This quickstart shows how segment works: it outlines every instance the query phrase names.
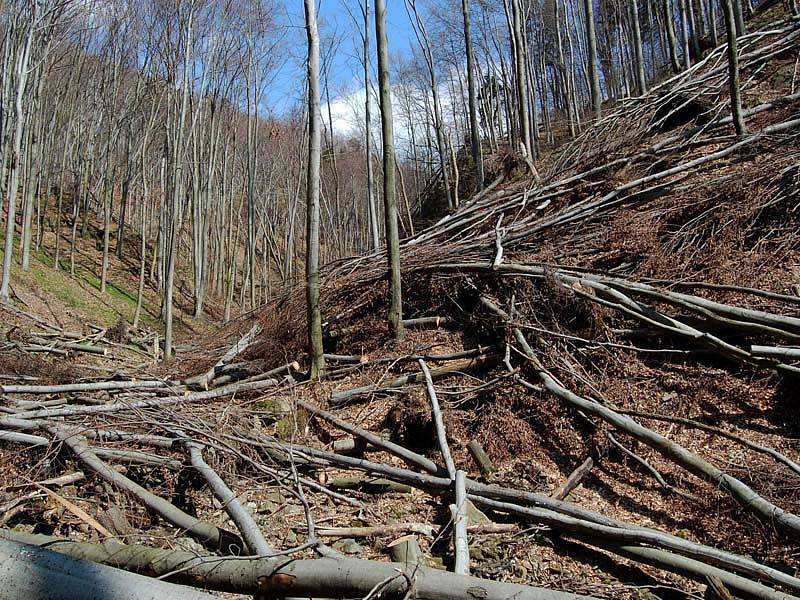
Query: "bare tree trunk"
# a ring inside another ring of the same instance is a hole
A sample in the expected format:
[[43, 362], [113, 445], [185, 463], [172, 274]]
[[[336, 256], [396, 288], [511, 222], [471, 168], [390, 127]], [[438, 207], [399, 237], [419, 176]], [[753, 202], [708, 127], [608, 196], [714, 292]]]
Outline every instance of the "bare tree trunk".
[[469, 0], [462, 0], [462, 11], [464, 26], [465, 47], [466, 51], [469, 104], [470, 134], [472, 157], [476, 172], [477, 190], [483, 189], [484, 183], [484, 172], [481, 149], [481, 144], [479, 131], [475, 74], [476, 68], [472, 43]]
[[[742, 0], [732, 0], [735, 18], [735, 25], [736, 33], [737, 37], [744, 36], [747, 32], [746, 25], [744, 19], [743, 9], [742, 4]], [[723, 2], [726, 0], [720, 0]]]
[[719, 45], [717, 22], [717, 0], [709, 0], [709, 6], [708, 10], [712, 43], [715, 48]]
[[742, 137], [747, 134], [747, 129], [743, 118], [739, 75], [738, 52], [737, 36], [734, 10], [733, 3], [736, 0], [722, 0], [722, 5], [728, 42], [727, 55], [728, 59], [729, 81], [729, 87], [732, 116], [735, 129], [738, 136]]
[[0, 584], [3, 597], [9, 600], [72, 600], [76, 598], [126, 598], [130, 600], [146, 600], [158, 597], [179, 600], [213, 600], [220, 597], [186, 587], [160, 581], [156, 579], [88, 561], [70, 557], [42, 548], [0, 540], [0, 561], [4, 567]]
[[34, 209], [34, 200], [36, 195], [35, 180], [33, 173], [34, 155], [39, 144], [33, 120], [36, 109], [36, 98], [31, 104], [30, 113], [26, 118], [28, 123], [27, 130], [27, 139], [25, 144], [24, 174], [22, 187], [23, 197], [23, 209], [21, 239], [21, 266], [23, 271], [29, 270], [30, 260], [30, 249], [32, 233], [32, 221]]
[[599, 120], [602, 114], [602, 110], [603, 99], [600, 93], [600, 74], [597, 68], [597, 37], [595, 33], [594, 20], [594, 0], [584, 0], [584, 8], [586, 12], [586, 43], [589, 53], [589, 91], [592, 97], [592, 110], [594, 110], [594, 119]]
[[136, 305], [133, 318], [132, 325], [134, 329], [138, 328], [142, 308], [145, 282], [146, 258], [146, 237], [147, 209], [149, 196], [147, 178], [144, 165], [144, 152], [142, 155], [142, 170], [141, 174], [142, 182], [141, 215], [141, 221], [140, 266]]
[[698, 22], [694, 4], [694, 0], [686, 0], [686, 4], [688, 9], [688, 19], [690, 26], [691, 43], [696, 62], [700, 60], [702, 52], [699, 41], [700, 33], [700, 29], [698, 26]]
[[383, 141], [384, 195], [384, 213], [387, 243], [388, 275], [390, 302], [388, 318], [390, 330], [395, 339], [401, 339], [404, 334], [402, 319], [402, 291], [395, 182], [393, 117], [389, 65], [388, 41], [386, 27], [386, 0], [375, 0], [375, 25], [378, 54], [379, 87]]
[[683, 58], [683, 63], [684, 69], [688, 69], [691, 65], [690, 46], [689, 19], [688, 20], [687, 0], [679, 0], [679, 8], [681, 24], [681, 35]]
[[320, 181], [321, 147], [321, 120], [319, 71], [320, 65], [319, 36], [318, 32], [315, 0], [304, 0], [308, 46], [308, 102], [309, 136], [307, 177], [306, 254], [306, 285], [307, 319], [311, 379], [316, 379], [324, 375], [325, 365], [323, 351], [320, 298], [319, 256], [320, 244]]
[[371, 95], [370, 58], [369, 32], [370, 28], [370, 0], [364, 0], [361, 5], [364, 24], [363, 39], [363, 56], [365, 99], [365, 150], [367, 181], [367, 202], [369, 221], [369, 226], [373, 251], [377, 251], [380, 247], [377, 207], [375, 196], [374, 168], [372, 161], [372, 118]]
[[189, 68], [191, 49], [193, 22], [193, 6], [190, 6], [185, 29], [185, 37], [182, 43], [184, 48], [182, 83], [182, 96], [173, 133], [172, 148], [172, 171], [170, 175], [171, 181], [169, 187], [169, 203], [170, 217], [167, 229], [169, 236], [168, 250], [166, 258], [165, 290], [164, 299], [165, 319], [164, 360], [170, 358], [173, 352], [173, 304], [174, 282], [181, 225], [182, 168], [183, 158], [184, 131], [190, 91], [189, 80]]
[[430, 80], [431, 94], [433, 102], [433, 117], [435, 134], [441, 172], [449, 209], [454, 210], [457, 206], [452, 192], [451, 183], [448, 167], [448, 141], [445, 135], [438, 81], [433, 54], [432, 45], [423, 21], [418, 12], [415, 0], [407, 0], [407, 6], [410, 6], [414, 16], [415, 32], [427, 66]]
[[521, 139], [527, 159], [531, 161], [532, 142], [531, 137], [528, 112], [528, 96], [526, 88], [527, 81], [526, 72], [526, 50], [524, 46], [522, 30], [524, 26], [521, 4], [519, 0], [511, 0], [512, 6], [512, 21], [513, 25], [512, 36], [515, 49], [515, 70], [516, 90], [518, 106], [518, 122], [520, 127]]
[[645, 70], [641, 30], [639, 18], [638, 0], [631, 0], [632, 16], [636, 62], [637, 75], [639, 90], [639, 94], [643, 95], [647, 93], [647, 83], [645, 74]]
[[663, 4], [665, 23], [665, 27], [667, 35], [670, 61], [672, 69], [674, 73], [679, 73], [681, 69], [681, 65], [678, 58], [677, 44], [677, 40], [673, 22], [674, 16], [674, 10], [672, 0], [663, 0]]
[[15, 112], [15, 122], [10, 161], [10, 180], [8, 190], [8, 206], [2, 277], [0, 284], [0, 302], [8, 302], [10, 297], [10, 281], [15, 225], [16, 209], [19, 180], [19, 165], [22, 141], [24, 130], [24, 108], [23, 103], [28, 76], [28, 67], [32, 43], [40, 4], [35, 1], [33, 15], [28, 25], [26, 37], [15, 64], [16, 81]]

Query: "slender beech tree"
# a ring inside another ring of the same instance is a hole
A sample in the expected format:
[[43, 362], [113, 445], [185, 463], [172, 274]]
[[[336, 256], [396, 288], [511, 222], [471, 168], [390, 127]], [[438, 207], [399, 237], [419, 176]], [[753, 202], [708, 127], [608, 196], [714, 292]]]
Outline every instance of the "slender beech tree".
[[738, 50], [736, 20], [734, 8], [733, 4], [735, 0], [722, 0], [726, 32], [728, 40], [727, 52], [729, 76], [729, 86], [732, 116], [735, 129], [738, 136], [742, 136], [746, 135], [747, 131], [742, 112], [742, 106], [739, 76]]
[[424, 22], [417, 8], [416, 0], [406, 0], [407, 10], [410, 10], [409, 16], [427, 68], [430, 82], [430, 92], [433, 102], [433, 119], [442, 178], [448, 203], [450, 210], [457, 208], [457, 202], [453, 193], [448, 165], [448, 143], [443, 119], [440, 87], [437, 75], [431, 40]]
[[681, 63], [679, 62], [677, 46], [677, 39], [674, 26], [674, 21], [675, 15], [672, 0], [663, 0], [664, 23], [667, 36], [670, 61], [671, 66], [674, 73], [679, 73], [681, 69]]
[[533, 149], [530, 125], [527, 86], [527, 76], [526, 72], [527, 62], [527, 49], [525, 48], [523, 30], [525, 23], [520, 0], [511, 0], [512, 8], [512, 41], [514, 46], [516, 91], [521, 142], [523, 147], [523, 153], [531, 170], [535, 172], [532, 155]]
[[683, 57], [683, 64], [685, 70], [691, 67], [690, 40], [689, 21], [687, 5], [687, 0], [679, 0], [679, 5], [678, 3], [681, 23], [681, 41]]
[[372, 250], [377, 251], [380, 247], [378, 216], [375, 194], [372, 148], [372, 81], [370, 73], [370, 0], [359, 0], [359, 4], [363, 21], [363, 31], [359, 29], [362, 43], [362, 64], [363, 68], [365, 97], [364, 101], [365, 117], [364, 123], [365, 129], [365, 163], [367, 180], [366, 185], [366, 195], [368, 214], [370, 238], [372, 245]]
[[320, 248], [320, 186], [321, 140], [320, 72], [320, 53], [315, 0], [304, 0], [308, 49], [307, 67], [308, 73], [308, 129], [309, 135], [306, 196], [307, 200], [306, 235], [306, 284], [307, 318], [311, 378], [316, 379], [324, 373], [325, 365], [323, 350], [320, 292], [319, 258]]
[[384, 178], [383, 182], [384, 194], [384, 211], [388, 265], [388, 273], [390, 304], [388, 318], [390, 330], [395, 339], [401, 339], [404, 334], [402, 319], [402, 291], [400, 261], [398, 222], [395, 183], [395, 156], [391, 83], [390, 80], [388, 42], [386, 27], [386, 0], [375, 0], [375, 24], [378, 66], [380, 107], [382, 128], [383, 160]]
[[643, 48], [640, 21], [638, 5], [638, 0], [630, 0], [631, 4], [631, 15], [633, 26], [634, 42], [634, 46], [636, 61], [637, 81], [640, 95], [647, 94], [647, 82], [645, 74], [645, 69]]
[[164, 358], [169, 359], [173, 352], [173, 307], [174, 285], [182, 218], [182, 207], [184, 179], [185, 127], [189, 105], [190, 90], [189, 77], [192, 55], [194, 16], [196, 0], [188, 0], [184, 13], [179, 4], [176, 8], [180, 35], [179, 45], [183, 55], [181, 71], [180, 94], [172, 103], [171, 112], [172, 129], [168, 133], [168, 144], [170, 169], [165, 202], [169, 217], [166, 228], [167, 240], [164, 291], [164, 319], [165, 323]]
[[482, 189], [484, 184], [484, 170], [482, 157], [478, 118], [478, 105], [475, 76], [476, 68], [472, 40], [470, 6], [469, 0], [462, 0], [462, 11], [464, 27], [464, 34], [467, 65], [468, 93], [470, 129], [470, 138], [472, 157], [475, 168], [478, 190]]
[[[742, 0], [731, 0], [735, 18], [735, 28], [737, 37], [741, 37], [747, 33], [744, 17], [744, 12], [742, 4]], [[725, 0], [721, 0], [724, 4]]]
[[602, 112], [602, 99], [598, 66], [597, 59], [597, 45], [595, 29], [594, 0], [584, 0], [586, 24], [586, 33], [588, 54], [590, 91], [595, 120], [600, 120]]
[[17, 197], [19, 186], [19, 177], [25, 121], [24, 102], [29, 70], [30, 57], [36, 29], [39, 25], [40, 3], [34, 0], [32, 15], [23, 15], [24, 9], [20, 7], [15, 16], [18, 20], [17, 25], [23, 27], [24, 35], [21, 46], [18, 50], [14, 66], [15, 91], [14, 104], [14, 125], [10, 161], [10, 181], [7, 188], [8, 206], [2, 277], [0, 285], [0, 302], [8, 302], [10, 297], [10, 280], [15, 227]]

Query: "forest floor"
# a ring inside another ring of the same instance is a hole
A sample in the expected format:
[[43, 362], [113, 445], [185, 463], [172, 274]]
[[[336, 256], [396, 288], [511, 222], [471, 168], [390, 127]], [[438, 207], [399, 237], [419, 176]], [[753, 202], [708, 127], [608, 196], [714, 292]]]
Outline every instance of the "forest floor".
[[[413, 562], [417, 544], [423, 565], [451, 570], [454, 558], [449, 488], [421, 477], [427, 460], [444, 480], [442, 440], [419, 360], [430, 366], [452, 462], [467, 475], [471, 497], [469, 546], [472, 576], [607, 598], [687, 598], [710, 594], [705, 573], [649, 561], [621, 546], [621, 523], [670, 535], [670, 552], [703, 562], [707, 546], [746, 557], [780, 574], [760, 577], [764, 588], [749, 594], [730, 578], [733, 595], [788, 599], [771, 588], [797, 594], [800, 531], [778, 515], [800, 513], [800, 425], [798, 340], [800, 335], [800, 25], [773, 8], [752, 24], [754, 33], [742, 40], [742, 77], [749, 135], [737, 140], [727, 114], [725, 54], [715, 50], [695, 69], [659, 84], [646, 96], [608, 109], [605, 118], [547, 157], [537, 183], [521, 168], [490, 171], [493, 187], [402, 245], [405, 318], [441, 318], [423, 325], [411, 322], [403, 340], [391, 341], [385, 325], [384, 257], [357, 257], [326, 267], [322, 293], [328, 361], [326, 378], [309, 382], [303, 372], [305, 338], [303, 289], [296, 289], [209, 335], [203, 325], [188, 320], [184, 337], [194, 343], [170, 363], [155, 365], [146, 341], [114, 336], [118, 317], [130, 318], [135, 276], [100, 298], [92, 275], [77, 282], [34, 259], [33, 268], [15, 282], [16, 309], [3, 309], [6, 347], [0, 354], [4, 430], [28, 431], [48, 438], [28, 449], [9, 442], [0, 447], [0, 523], [15, 532], [97, 542], [112, 537], [125, 542], [207, 553], [197, 541], [77, 459], [56, 432], [65, 428], [101, 449], [123, 451], [104, 455], [125, 476], [205, 523], [234, 531], [235, 525], [187, 462], [185, 439], [202, 443], [208, 460], [252, 514], [272, 547], [312, 557], [304, 542], [320, 540], [350, 557]], [[65, 384], [100, 381], [96, 367], [113, 371], [113, 380], [159, 380], [164, 389], [35, 393], [9, 390], [10, 384]], [[733, 493], [736, 480], [772, 507], [772, 520]], [[549, 500], [587, 458], [592, 464], [563, 501]], [[47, 336], [62, 353], [45, 359], [24, 348]], [[74, 352], [64, 345], [69, 339], [108, 350], [105, 356]], [[495, 469], [482, 470], [468, 444], [481, 445]], [[535, 514], [490, 503], [512, 495]], [[605, 519], [609, 524], [606, 539], [585, 529]], [[75, 481], [29, 485], [80, 471]], [[665, 552], [665, 546], [633, 540], [628, 545]], [[675, 548], [675, 539], [693, 543], [697, 555]], [[156, 299], [146, 303], [150, 320], [158, 315]], [[564, 515], [579, 515], [580, 525], [567, 525]], [[367, 445], [362, 429], [379, 437]]]

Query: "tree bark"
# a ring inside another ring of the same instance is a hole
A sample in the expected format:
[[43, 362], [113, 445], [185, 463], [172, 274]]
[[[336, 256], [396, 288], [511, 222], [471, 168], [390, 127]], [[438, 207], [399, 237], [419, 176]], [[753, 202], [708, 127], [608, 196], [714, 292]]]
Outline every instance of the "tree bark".
[[0, 539], [0, 593], [6, 600], [82, 600], [86, 598], [112, 598], [122, 600], [159, 600], [166, 598], [177, 600], [220, 600], [217, 596], [186, 587], [160, 581], [152, 578], [69, 556], [36, 546]]
[[733, 5], [736, 0], [722, 0], [726, 32], [728, 41], [727, 50], [729, 85], [729, 90], [732, 118], [736, 133], [741, 138], [747, 134], [747, 130], [742, 112], [742, 106], [739, 73], [737, 33], [736, 18]]
[[395, 183], [395, 154], [389, 60], [388, 41], [386, 27], [386, 0], [375, 0], [375, 24], [378, 53], [379, 86], [383, 142], [384, 196], [384, 212], [386, 235], [388, 266], [389, 302], [388, 320], [390, 331], [395, 339], [401, 339], [404, 334], [402, 322], [402, 290], [400, 260], [398, 222]]
[[643, 48], [638, 6], [638, 0], [631, 0], [631, 14], [633, 26], [634, 40], [634, 45], [636, 60], [637, 79], [639, 90], [639, 94], [643, 95], [647, 93], [647, 82], [645, 74], [645, 70]]
[[24, 114], [24, 102], [31, 48], [39, 14], [40, 2], [34, 2], [34, 10], [30, 21], [27, 25], [27, 31], [23, 45], [15, 62], [15, 81], [16, 85], [15, 104], [15, 121], [11, 149], [8, 192], [8, 206], [3, 265], [2, 279], [0, 283], [0, 302], [8, 302], [10, 297], [10, 280], [14, 239], [17, 198], [19, 183], [20, 158], [25, 119]]
[[365, 150], [367, 182], [367, 202], [370, 237], [373, 251], [378, 251], [380, 247], [378, 220], [378, 213], [375, 195], [374, 173], [372, 151], [372, 116], [370, 62], [370, 38], [369, 34], [370, 24], [370, 6], [371, 0], [361, 0], [362, 14], [364, 22], [363, 40], [363, 55], [365, 102]]
[[560, 591], [492, 581], [459, 575], [415, 565], [410, 569], [398, 563], [336, 558], [324, 558], [312, 560], [268, 559], [251, 559], [221, 560], [217, 557], [198, 557], [193, 553], [118, 544], [106, 546], [57, 540], [53, 538], [2, 531], [2, 537], [28, 540], [32, 543], [46, 544], [54, 551], [157, 576], [169, 575], [173, 581], [217, 590], [243, 594], [259, 593], [271, 598], [291, 596], [331, 597], [363, 597], [383, 584], [381, 597], [401, 598], [410, 593], [421, 600], [462, 600], [466, 598], [479, 598], [483, 600], [582, 600], [590, 597]]
[[602, 106], [602, 99], [600, 85], [599, 73], [597, 61], [597, 46], [595, 28], [594, 5], [593, 7], [594, 0], [584, 0], [585, 15], [586, 21], [586, 30], [590, 79], [590, 91], [595, 119], [599, 120], [601, 116]]
[[674, 73], [679, 73], [681, 70], [681, 64], [678, 57], [676, 33], [674, 27], [674, 8], [671, 0], [663, 0], [664, 24], [667, 35], [669, 55], [671, 66]]
[[311, 379], [316, 379], [324, 375], [325, 365], [323, 349], [320, 297], [319, 255], [320, 249], [320, 175], [321, 153], [321, 119], [319, 65], [320, 57], [315, 0], [304, 0], [308, 49], [307, 69], [308, 75], [308, 101], [309, 135], [306, 195], [307, 201], [306, 230], [306, 301], [310, 372]]
[[476, 68], [473, 48], [471, 31], [470, 8], [469, 0], [462, 0], [462, 12], [464, 27], [464, 33], [467, 64], [468, 92], [469, 100], [470, 138], [472, 157], [476, 172], [477, 184], [477, 190], [482, 190], [484, 186], [484, 170], [482, 157], [478, 118], [477, 97], [475, 74]]

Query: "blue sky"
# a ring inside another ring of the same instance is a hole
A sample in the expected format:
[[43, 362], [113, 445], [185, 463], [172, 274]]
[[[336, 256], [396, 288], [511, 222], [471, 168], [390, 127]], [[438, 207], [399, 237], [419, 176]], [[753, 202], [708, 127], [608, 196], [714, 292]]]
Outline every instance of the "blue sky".
[[[360, 40], [345, 6], [347, 4], [358, 18], [359, 12], [357, 0], [319, 0], [319, 21], [323, 44], [334, 35], [340, 40], [337, 52], [333, 56], [330, 71], [330, 91], [332, 99], [363, 89], [360, 71]], [[274, 111], [281, 112], [301, 101], [302, 81], [305, 75], [306, 42], [305, 38], [303, 6], [301, 0], [290, 0], [286, 5], [286, 20], [289, 25], [287, 37], [290, 58], [267, 89], [267, 102]], [[403, 0], [387, 0], [387, 25], [389, 36], [390, 54], [410, 53], [411, 44], [416, 42], [408, 18]], [[372, 67], [375, 74], [375, 61], [374, 8], [370, 17], [370, 40], [373, 50]]]

